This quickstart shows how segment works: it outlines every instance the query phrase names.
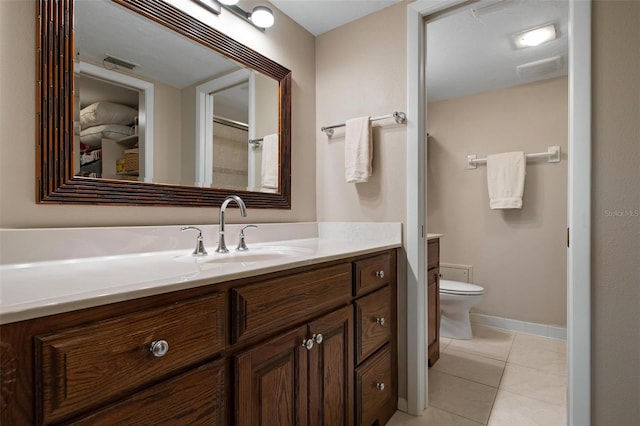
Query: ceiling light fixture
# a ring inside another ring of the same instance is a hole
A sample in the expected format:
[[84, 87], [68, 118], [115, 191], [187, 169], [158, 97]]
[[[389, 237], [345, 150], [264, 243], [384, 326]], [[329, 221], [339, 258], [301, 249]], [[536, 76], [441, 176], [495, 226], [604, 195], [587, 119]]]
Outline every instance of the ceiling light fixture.
[[549, 41], [556, 39], [556, 30], [554, 24], [539, 27], [519, 33], [513, 36], [514, 43], [517, 48], [534, 47]]

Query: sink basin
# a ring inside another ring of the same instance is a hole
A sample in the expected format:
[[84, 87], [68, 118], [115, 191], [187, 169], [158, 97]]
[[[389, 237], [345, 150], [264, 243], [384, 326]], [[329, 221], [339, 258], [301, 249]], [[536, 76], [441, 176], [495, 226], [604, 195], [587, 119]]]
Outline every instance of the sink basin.
[[311, 249], [293, 247], [279, 246], [255, 246], [246, 251], [236, 251], [232, 249], [226, 254], [212, 252], [206, 256], [198, 257], [194, 257], [190, 255], [182, 255], [174, 258], [175, 261], [184, 262], [195, 262], [199, 264], [246, 264], [259, 262], [283, 260], [302, 256], [306, 254], [311, 253]]

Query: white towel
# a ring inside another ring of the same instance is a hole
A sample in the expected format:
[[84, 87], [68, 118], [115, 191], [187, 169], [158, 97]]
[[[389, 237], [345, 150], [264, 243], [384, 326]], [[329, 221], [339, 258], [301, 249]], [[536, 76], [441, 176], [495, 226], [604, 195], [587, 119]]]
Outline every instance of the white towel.
[[373, 151], [369, 116], [346, 120], [345, 143], [345, 178], [347, 183], [360, 183], [367, 182], [372, 173], [372, 167], [371, 167]]
[[524, 190], [526, 162], [526, 154], [523, 152], [512, 152], [492, 155], [487, 156], [487, 175], [488, 189], [491, 209], [514, 209], [522, 207], [522, 198]]
[[277, 133], [275, 134], [267, 135], [263, 137], [262, 146], [261, 176], [262, 180], [261, 187], [261, 192], [277, 192], [279, 181], [278, 177], [279, 161], [279, 138]]

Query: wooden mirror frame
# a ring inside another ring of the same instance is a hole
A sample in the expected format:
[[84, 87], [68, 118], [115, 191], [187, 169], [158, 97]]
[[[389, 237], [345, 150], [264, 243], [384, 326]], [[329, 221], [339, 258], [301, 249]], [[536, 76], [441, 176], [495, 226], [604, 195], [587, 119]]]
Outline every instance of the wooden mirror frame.
[[291, 209], [291, 71], [161, 0], [111, 0], [125, 7], [205, 46], [241, 64], [273, 78], [279, 83], [280, 177], [278, 194], [237, 190], [184, 186], [169, 184], [114, 180], [74, 176], [73, 138], [74, 134], [74, 37], [73, 20], [74, 0], [37, 0], [36, 77], [36, 191], [38, 203], [68, 203], [90, 205], [186, 206], [199, 207], [220, 206], [226, 197], [233, 194], [241, 196], [248, 208]]

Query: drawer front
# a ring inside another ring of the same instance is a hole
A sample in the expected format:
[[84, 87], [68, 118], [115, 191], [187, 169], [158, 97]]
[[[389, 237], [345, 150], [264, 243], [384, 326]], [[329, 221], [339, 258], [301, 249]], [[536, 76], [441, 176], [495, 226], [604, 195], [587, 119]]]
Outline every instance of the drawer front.
[[380, 255], [359, 261], [354, 262], [355, 277], [354, 286], [354, 295], [358, 296], [379, 288], [387, 284], [392, 281], [391, 270], [391, 258], [389, 253]]
[[360, 299], [356, 300], [355, 304], [356, 310], [356, 361], [358, 364], [378, 349], [388, 342], [391, 336], [391, 331], [395, 325], [391, 317], [391, 292], [388, 286]]
[[428, 269], [440, 266], [439, 265], [439, 240], [435, 239], [428, 242]]
[[73, 425], [101, 426], [145, 424], [151, 425], [170, 424], [220, 426], [225, 425], [226, 412], [224, 378], [225, 371], [223, 360], [216, 363], [211, 363], [166, 381], [136, 394], [124, 401], [112, 405], [73, 423]]
[[369, 426], [373, 424], [377, 421], [377, 424], [384, 425], [394, 413], [396, 405], [393, 397], [394, 393], [393, 388], [396, 384], [392, 382], [392, 364], [390, 350], [388, 346], [381, 351], [356, 370], [356, 397], [357, 401], [356, 406], [356, 425]]
[[231, 289], [232, 317], [232, 342], [244, 341], [253, 337], [266, 334], [272, 335], [280, 329], [309, 319], [320, 312], [349, 301], [351, 296], [351, 265], [347, 263], [247, 285]]
[[[44, 422], [59, 421], [74, 413], [93, 408], [169, 374], [176, 370], [213, 356], [224, 349], [224, 317], [225, 311], [223, 294], [215, 294], [109, 320], [104, 321], [43, 336], [36, 337], [36, 361], [39, 380], [38, 387], [38, 414]], [[155, 356], [150, 350], [153, 342], [162, 341], [168, 342], [168, 351], [162, 356]]]

